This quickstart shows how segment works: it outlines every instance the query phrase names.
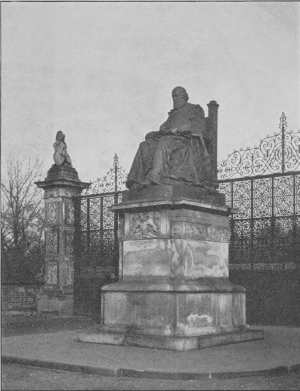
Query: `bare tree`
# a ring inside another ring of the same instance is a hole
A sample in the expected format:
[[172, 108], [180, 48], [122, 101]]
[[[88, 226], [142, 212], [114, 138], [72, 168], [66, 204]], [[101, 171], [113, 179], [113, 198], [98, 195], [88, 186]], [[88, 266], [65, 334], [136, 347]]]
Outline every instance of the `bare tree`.
[[[37, 255], [42, 253], [44, 220], [44, 211], [42, 203], [43, 197], [43, 191], [37, 187], [34, 182], [41, 179], [43, 162], [38, 158], [33, 161], [29, 158], [25, 163], [18, 158], [11, 157], [7, 159], [4, 174], [4, 178], [1, 183], [2, 203], [1, 208], [2, 210], [1, 221], [2, 261], [10, 272], [10, 277], [18, 275], [27, 271], [27, 274], [41, 266], [39, 264], [30, 265], [33, 254]], [[23, 268], [29, 263], [25, 269]]]

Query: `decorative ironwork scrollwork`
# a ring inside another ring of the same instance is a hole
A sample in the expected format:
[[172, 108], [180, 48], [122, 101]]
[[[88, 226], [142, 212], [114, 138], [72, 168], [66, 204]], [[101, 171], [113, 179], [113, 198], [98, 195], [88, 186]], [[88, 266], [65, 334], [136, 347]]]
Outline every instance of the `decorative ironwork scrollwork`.
[[255, 218], [264, 217], [268, 217], [272, 215], [272, 178], [261, 178], [253, 180], [253, 217]]
[[83, 191], [83, 195], [98, 194], [102, 193], [115, 192], [122, 191], [126, 189], [125, 185], [128, 173], [119, 165], [119, 159], [116, 153], [113, 160], [113, 166], [106, 174], [106, 175], [101, 178], [99, 178], [90, 185], [89, 189], [84, 192]]
[[293, 214], [293, 176], [281, 176], [274, 178], [274, 216], [285, 216]]
[[279, 126], [281, 133], [276, 133], [272, 136], [267, 135], [260, 143], [258, 147], [241, 149], [230, 154], [227, 159], [218, 164], [218, 172], [219, 180], [241, 177], [253, 176], [267, 174], [271, 174], [281, 172], [294, 171], [300, 169], [300, 129], [296, 132], [286, 130], [287, 126], [286, 117], [284, 113], [282, 113]]

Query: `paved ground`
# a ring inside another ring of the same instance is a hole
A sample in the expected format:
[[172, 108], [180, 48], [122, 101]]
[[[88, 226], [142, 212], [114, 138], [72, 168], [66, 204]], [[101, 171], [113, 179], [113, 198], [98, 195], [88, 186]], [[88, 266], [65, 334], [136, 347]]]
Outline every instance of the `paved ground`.
[[112, 377], [93, 375], [55, 370], [45, 369], [29, 366], [25, 366], [13, 364], [4, 364], [2, 367], [2, 390], [300, 390], [300, 374], [292, 374], [280, 376], [264, 376], [233, 379], [214, 379], [187, 381], [183, 380], [141, 379], [126, 377]]
[[41, 334], [53, 332], [57, 332], [71, 330], [80, 330], [85, 331], [97, 327], [97, 323], [88, 317], [77, 316], [69, 317], [60, 317], [48, 315], [40, 315], [28, 312], [27, 314], [21, 314], [11, 315], [8, 313], [3, 313], [1, 318], [2, 330], [2, 337], [8, 337], [16, 335], [37, 334]]
[[[2, 354], [4, 360], [2, 382], [3, 389], [127, 389], [254, 389], [300, 389], [300, 329], [293, 327], [265, 327], [265, 340], [210, 348], [199, 351], [179, 352], [150, 349], [81, 343], [74, 341], [74, 337], [82, 330], [93, 330], [97, 324], [90, 319], [78, 317], [61, 319], [45, 318], [21, 320], [17, 322], [6, 321], [3, 327]], [[33, 364], [44, 368], [29, 367]], [[73, 372], [65, 372], [61, 370], [67, 370]]]

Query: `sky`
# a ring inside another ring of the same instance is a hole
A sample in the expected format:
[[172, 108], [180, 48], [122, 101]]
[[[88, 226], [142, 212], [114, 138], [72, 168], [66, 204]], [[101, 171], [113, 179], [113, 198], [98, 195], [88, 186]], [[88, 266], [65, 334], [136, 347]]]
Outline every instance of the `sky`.
[[258, 145], [261, 139], [278, 131], [279, 117], [285, 111], [289, 130], [298, 130], [300, 126], [300, 4], [296, 2], [248, 2], [244, 3], [208, 2], [118, 2], [78, 3], [74, 2], [32, 3], [11, 2], [1, 4], [2, 59], [1, 66], [1, 95], [2, 165], [8, 155], [44, 159], [45, 174], [53, 163], [53, 145], [58, 129], [65, 133], [69, 153], [82, 181], [89, 182], [103, 176], [112, 166], [114, 154], [118, 155], [121, 166], [128, 171], [140, 142], [149, 131], [156, 131], [165, 120], [172, 106], [171, 90], [176, 86], [186, 87], [191, 103], [201, 105], [207, 116], [207, 104], [212, 100], [219, 102], [218, 141], [218, 161], [225, 159], [233, 150]]

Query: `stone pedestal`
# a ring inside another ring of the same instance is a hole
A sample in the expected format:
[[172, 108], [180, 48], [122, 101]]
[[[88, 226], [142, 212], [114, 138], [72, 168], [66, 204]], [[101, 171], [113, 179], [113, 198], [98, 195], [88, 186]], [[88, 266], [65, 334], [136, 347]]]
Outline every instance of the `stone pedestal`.
[[53, 165], [48, 172], [46, 181], [36, 182], [37, 186], [44, 189], [45, 211], [45, 229], [46, 251], [45, 280], [44, 286], [38, 294], [37, 299], [38, 312], [46, 312], [55, 313], [61, 315], [73, 315], [74, 307], [74, 291], [73, 289], [74, 277], [73, 244], [74, 238], [74, 209], [72, 197], [80, 195], [83, 189], [88, 188], [90, 184], [81, 182], [78, 177], [77, 171], [72, 167], [68, 165], [59, 166]]
[[78, 335], [78, 341], [116, 344], [180, 350], [189, 350], [216, 345], [260, 338], [264, 337], [261, 331], [249, 331], [246, 325], [245, 308], [245, 289], [240, 286], [235, 286], [228, 281], [228, 246], [230, 237], [229, 224], [230, 209], [225, 206], [224, 194], [210, 194], [207, 190], [181, 186], [159, 186], [146, 189], [142, 192], [128, 192], [124, 194], [123, 202], [111, 209], [120, 214], [119, 238], [120, 247], [119, 282], [102, 287], [102, 323], [98, 333]]

